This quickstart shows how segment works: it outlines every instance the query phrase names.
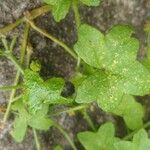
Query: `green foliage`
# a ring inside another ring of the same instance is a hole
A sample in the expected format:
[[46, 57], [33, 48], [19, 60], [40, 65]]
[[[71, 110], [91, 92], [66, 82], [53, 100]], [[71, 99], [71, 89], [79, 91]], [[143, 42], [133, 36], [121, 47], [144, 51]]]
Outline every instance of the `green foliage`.
[[[97, 100], [99, 105], [103, 110], [107, 111], [111, 111], [115, 109], [117, 105], [121, 102], [121, 98], [123, 94], [140, 95], [144, 95], [150, 93], [150, 74], [148, 70], [141, 64], [136, 60], [137, 51], [139, 46], [138, 40], [130, 36], [134, 32], [130, 27], [126, 26], [115, 26], [105, 35], [100, 32], [96, 29], [88, 25], [84, 24], [79, 27], [79, 38], [77, 42], [74, 47], [79, 56], [88, 64], [98, 69], [97, 75], [93, 75], [86, 79], [79, 87], [77, 93], [76, 102], [81, 103], [88, 103], [94, 100]], [[100, 71], [100, 69], [104, 70], [106, 71]]]
[[37, 59], [36, 61], [32, 61], [30, 65], [30, 69], [34, 71], [35, 72], [39, 72], [41, 69], [41, 65], [39, 61]]
[[95, 100], [97, 100], [98, 105], [104, 110], [107, 111], [111, 111], [115, 109], [118, 105], [122, 99], [123, 94], [118, 87], [118, 83], [119, 77], [112, 75], [108, 73], [102, 72], [104, 71], [100, 71], [88, 77], [82, 83], [79, 87], [77, 93], [76, 102], [79, 103], [89, 103]]
[[115, 132], [114, 127], [112, 123], [107, 123], [103, 125], [102, 125], [96, 133], [90, 132], [88, 131], [82, 132], [78, 134], [78, 138], [79, 140], [86, 150], [115, 150], [114, 145], [115, 142], [119, 140], [118, 139], [114, 137]]
[[12, 137], [14, 138], [16, 142], [22, 142], [26, 133], [27, 127], [27, 122], [26, 118], [24, 118], [21, 114], [20, 116], [15, 118], [14, 124], [14, 128], [12, 132], [11, 133]]
[[117, 143], [115, 143], [115, 146], [116, 150], [128, 150], [126, 149], [131, 150], [149, 150], [150, 148], [150, 139], [148, 139], [148, 136], [145, 130], [143, 129], [141, 129], [141, 130], [137, 132], [134, 136], [132, 141], [120, 141]]
[[44, 104], [42, 105], [41, 110], [39, 110], [34, 114], [29, 113], [30, 110], [28, 109], [21, 99], [17, 101], [12, 105], [12, 110], [18, 112], [19, 116], [18, 116], [15, 118], [14, 127], [11, 133], [11, 134], [16, 141], [18, 142], [22, 142], [26, 133], [27, 127], [29, 126], [36, 129], [43, 130], [47, 130], [53, 125], [53, 121], [52, 121], [46, 116], [48, 112], [48, 105]]
[[63, 150], [63, 148], [62, 147], [58, 145], [58, 146], [55, 147], [54, 150]]
[[28, 70], [25, 71], [24, 80], [24, 84], [25, 88], [24, 89], [24, 93], [23, 98], [24, 102], [28, 102], [27, 103], [32, 111], [32, 112], [36, 112], [36, 111], [41, 109], [41, 107], [45, 102], [48, 106], [48, 104], [64, 104], [71, 103], [72, 101], [72, 100], [62, 97], [61, 94], [62, 91], [64, 86], [64, 80], [60, 78], [52, 78], [45, 81], [42, 80], [44, 79], [41, 79], [38, 73]]
[[133, 140], [131, 141], [126, 141], [115, 137], [115, 131], [114, 127], [112, 123], [104, 123], [106, 124], [102, 125], [96, 133], [87, 131], [79, 133], [78, 136], [78, 138], [82, 145], [84, 146], [85, 150], [149, 150], [150, 148], [150, 139], [149, 139], [147, 134], [145, 130], [143, 129], [139, 130], [133, 137]]
[[[56, 22], [58, 22], [65, 18], [67, 14], [68, 13], [70, 8], [72, 4], [72, 1], [74, 0], [44, 0], [44, 2], [50, 5], [52, 5], [52, 14]], [[101, 0], [80, 0], [82, 3], [88, 6], [98, 6]]]
[[136, 101], [133, 96], [128, 95], [124, 95], [122, 100], [120, 104], [118, 106], [113, 112], [113, 113], [122, 117], [123, 117], [123, 118], [125, 122], [128, 127], [129, 128], [133, 130], [141, 128], [143, 125], [144, 109], [140, 103], [136, 102]]
[[71, 5], [71, 0], [44, 0], [45, 3], [52, 5], [52, 12], [54, 19], [58, 22], [63, 19], [64, 19], [69, 10], [69, 9]]

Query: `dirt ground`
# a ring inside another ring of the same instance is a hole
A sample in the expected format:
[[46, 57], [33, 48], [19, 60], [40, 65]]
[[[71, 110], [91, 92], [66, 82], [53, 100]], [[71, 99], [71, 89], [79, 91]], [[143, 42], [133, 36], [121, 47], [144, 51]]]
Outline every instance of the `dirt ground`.
[[[80, 12], [82, 21], [90, 24], [96, 27], [102, 31], [106, 31], [114, 25], [117, 24], [128, 24], [133, 26], [136, 30], [136, 36], [140, 41], [140, 47], [138, 57], [141, 60], [145, 55], [146, 39], [146, 35], [143, 30], [145, 22], [150, 21], [150, 0], [104, 0], [99, 7], [90, 7], [80, 6]], [[74, 74], [76, 62], [61, 48], [49, 40], [45, 38], [35, 31], [31, 30], [29, 42], [30, 41], [34, 51], [31, 59], [39, 59], [42, 64], [41, 75], [43, 78], [47, 78], [51, 76], [55, 76], [64, 77], [66, 80]], [[71, 9], [70, 12], [64, 20], [57, 24], [50, 13], [41, 16], [34, 21], [37, 25], [66, 43], [71, 47], [76, 40], [76, 32], [74, 22], [74, 15]], [[0, 0], [0, 28], [8, 24], [14, 22], [18, 18], [22, 16], [24, 12], [43, 5], [40, 0]], [[10, 117], [7, 128], [2, 132], [0, 134], [0, 150], [34, 150], [35, 148], [32, 132], [30, 129], [23, 143], [19, 144], [15, 143], [9, 134], [9, 132], [12, 126], [12, 122]], [[90, 129], [80, 113], [75, 114], [77, 115], [71, 116], [64, 114], [54, 118], [69, 132], [70, 136], [76, 140], [76, 133], [85, 130]], [[40, 133], [40, 139], [42, 144], [43, 150], [51, 150], [55, 145], [59, 144], [63, 146], [65, 150], [71, 150], [71, 149], [68, 143], [60, 133], [55, 129], [53, 128], [48, 131]], [[112, 117], [111, 114], [107, 114], [102, 111], [95, 105], [94, 110], [90, 110], [91, 112], [91, 116], [97, 127], [104, 122], [108, 120], [112, 121], [116, 124], [117, 130], [117, 134], [122, 137], [126, 132], [124, 129], [124, 125], [122, 122], [121, 118], [116, 117]], [[8, 60], [4, 58], [0, 58], [0, 86], [5, 85], [11, 85], [13, 81], [16, 71], [13, 66]], [[143, 98], [138, 98], [146, 108], [146, 115], [145, 120], [150, 119], [150, 98], [147, 96]], [[0, 105], [6, 104], [9, 97], [9, 92], [0, 92]], [[19, 32], [20, 38], [23, 31], [23, 24], [7, 35], [10, 37]], [[67, 95], [73, 92], [72, 86], [68, 83], [66, 83], [66, 89], [65, 91]], [[16, 48], [16, 54], [19, 53], [20, 45], [20, 41], [19, 39]], [[84, 149], [78, 144], [77, 144], [79, 150]], [[2, 118], [2, 114], [0, 114], [0, 119]], [[62, 110], [63, 108], [57, 108]]]

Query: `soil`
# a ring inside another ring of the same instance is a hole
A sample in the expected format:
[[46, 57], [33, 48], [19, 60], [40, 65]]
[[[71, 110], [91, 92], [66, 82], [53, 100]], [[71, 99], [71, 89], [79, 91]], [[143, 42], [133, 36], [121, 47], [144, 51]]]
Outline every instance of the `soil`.
[[[150, 20], [150, 0], [103, 0], [100, 6], [96, 7], [90, 7], [80, 6], [80, 12], [82, 21], [92, 25], [104, 32], [111, 28], [113, 25], [120, 24], [128, 24], [134, 26], [136, 31], [135, 35], [140, 41], [140, 47], [138, 57], [141, 60], [145, 55], [146, 39], [146, 35], [143, 29], [146, 22]], [[41, 76], [45, 79], [52, 76], [62, 77], [66, 79], [66, 84], [65, 95], [69, 95], [73, 93], [73, 87], [67, 80], [73, 75], [75, 71], [76, 61], [60, 47], [56, 45], [56, 44], [45, 38], [35, 31], [31, 30], [29, 40], [33, 48], [33, 52], [32, 59], [34, 60], [38, 59], [42, 63]], [[72, 47], [76, 40], [76, 33], [74, 19], [74, 15], [73, 15], [72, 9], [64, 20], [57, 24], [50, 13], [45, 14], [39, 17], [35, 21], [36, 25], [44, 29], [61, 40], [68, 44], [68, 46]], [[8, 24], [13, 22], [24, 14], [25, 11], [41, 6], [42, 4], [40, 0], [0, 0], [0, 27], [3, 27]], [[35, 149], [35, 146], [31, 129], [30, 128], [23, 143], [19, 144], [15, 143], [9, 134], [12, 127], [12, 116], [8, 122], [5, 130], [0, 133], [0, 150], [31, 150]], [[71, 137], [75, 139], [79, 150], [82, 150], [83, 148], [77, 141], [76, 135], [79, 131], [83, 131], [88, 129], [91, 130], [87, 123], [83, 118], [81, 114], [77, 113], [73, 115], [64, 114], [56, 117], [55, 118], [68, 132]], [[126, 133], [125, 126], [121, 118], [117, 117], [114, 117], [110, 114], [105, 113], [98, 108], [95, 103], [90, 107], [90, 111], [91, 117], [97, 128], [103, 123], [109, 120], [113, 121], [116, 126], [118, 136], [124, 136]], [[58, 144], [62, 145], [65, 150], [71, 150], [70, 146], [61, 134], [55, 128], [51, 128], [48, 132], [40, 132], [39, 135], [43, 150], [50, 150]], [[0, 85], [11, 85], [13, 81], [16, 71], [13, 65], [8, 60], [4, 58], [0, 58]], [[137, 98], [144, 106], [146, 108], [146, 112], [145, 121], [150, 119], [150, 98], [148, 96], [144, 97]], [[21, 43], [21, 34], [23, 31], [23, 25], [21, 25], [12, 32], [8, 34], [8, 38], [10, 38], [17, 33], [20, 37], [15, 51], [16, 55], [18, 55]], [[0, 92], [0, 105], [5, 105], [9, 97], [9, 92]], [[59, 110], [66, 108], [66, 106], [56, 108]], [[0, 119], [1, 119], [3, 114], [1, 112]]]

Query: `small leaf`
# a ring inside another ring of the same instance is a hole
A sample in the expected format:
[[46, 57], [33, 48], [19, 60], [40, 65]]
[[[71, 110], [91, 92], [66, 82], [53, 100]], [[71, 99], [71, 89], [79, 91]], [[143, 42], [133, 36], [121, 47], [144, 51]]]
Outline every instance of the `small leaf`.
[[64, 104], [71, 103], [72, 101], [72, 100], [62, 97], [61, 94], [62, 91], [64, 86], [64, 80], [60, 78], [52, 78], [46, 81], [43, 81], [38, 74], [32, 71], [28, 70], [25, 71], [24, 82], [25, 82], [24, 84], [25, 86], [23, 98], [25, 103], [26, 102], [29, 105], [30, 109], [34, 112], [41, 109], [43, 104]]
[[20, 115], [19, 117], [15, 118], [14, 125], [14, 127], [11, 133], [12, 137], [14, 138], [16, 142], [22, 142], [26, 133], [27, 127], [27, 121], [24, 117]]
[[80, 0], [82, 3], [88, 6], [98, 6], [100, 4], [101, 0]]
[[118, 139], [114, 137], [114, 127], [112, 123], [106, 123], [100, 127], [98, 131], [98, 132], [95, 133], [87, 131], [79, 133], [78, 136], [78, 138], [79, 140], [86, 150], [115, 150], [113, 145], [114, 143], [114, 142], [118, 141]]
[[65, 17], [69, 11], [69, 9], [71, 5], [71, 0], [54, 0], [56, 1], [52, 0], [44, 0], [44, 2], [48, 4], [53, 5], [52, 9], [52, 13], [55, 20], [56, 21], [58, 22], [65, 18]]
[[62, 147], [58, 145], [58, 146], [55, 147], [54, 150], [63, 150], [63, 148]]
[[36, 116], [33, 115], [30, 119], [28, 123], [29, 125], [30, 126], [36, 129], [43, 130], [48, 130], [53, 124], [53, 123], [50, 119], [39, 116], [34, 115]]
[[37, 59], [36, 61], [32, 61], [30, 65], [31, 70], [33, 70], [35, 72], [39, 72], [41, 69], [41, 65], [39, 61]]

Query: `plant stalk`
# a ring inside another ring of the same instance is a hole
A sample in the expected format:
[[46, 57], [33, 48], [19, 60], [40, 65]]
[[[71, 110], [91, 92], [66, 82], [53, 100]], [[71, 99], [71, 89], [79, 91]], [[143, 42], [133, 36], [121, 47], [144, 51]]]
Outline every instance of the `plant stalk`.
[[44, 30], [38, 27], [34, 24], [35, 23], [30, 20], [26, 19], [29, 24], [30, 24], [32, 28], [46, 37], [56, 43], [60, 46], [66, 50], [66, 52], [68, 52], [73, 58], [77, 59], [77, 57], [73, 50], [70, 48], [64, 43], [56, 38], [50, 34], [48, 33]]
[[78, 7], [78, 0], [73, 0], [72, 5], [75, 17], [75, 18], [76, 25], [77, 31], [81, 23], [79, 10]]
[[[27, 43], [29, 31], [30, 26], [27, 24], [26, 24], [24, 33], [23, 42], [21, 50], [20, 63], [21, 64], [23, 64], [23, 62], [25, 55], [24, 51], [26, 51], [26, 47], [24, 43]], [[3, 118], [3, 123], [5, 124], [8, 118], [11, 107], [11, 105], [14, 99], [16, 93], [16, 89], [13, 89], [10, 95], [10, 96], [7, 108]], [[14, 86], [17, 86], [18, 82], [19, 82], [20, 72], [21, 71], [17, 71], [16, 76], [14, 82]]]
[[74, 143], [71, 139], [67, 132], [58, 124], [55, 122], [53, 122], [54, 127], [55, 127], [60, 131], [70, 144], [73, 149], [73, 150], [77, 150], [77, 149]]
[[81, 111], [85, 119], [93, 131], [96, 131], [96, 129], [93, 122], [90, 117], [89, 114], [88, 114], [86, 109], [82, 110], [84, 111]]
[[51, 116], [55, 116], [59, 115], [63, 113], [67, 113], [76, 111], [84, 109], [88, 107], [88, 105], [79, 105], [81, 106], [77, 106], [66, 110], [62, 111], [52, 114], [51, 115]]
[[148, 121], [148, 122], [144, 124], [142, 128], [139, 129], [132, 132], [123, 138], [125, 140], [130, 140], [134, 135], [135, 134], [141, 129], [144, 128], [149, 128], [150, 126], [150, 121]]
[[[52, 8], [48, 5], [46, 5], [35, 9], [30, 12], [31, 18], [29, 19], [34, 19], [43, 14], [51, 10], [49, 9]], [[15, 22], [6, 26], [5, 27], [0, 29], [0, 34], [7, 34], [5, 33], [9, 32], [19, 25], [25, 21], [25, 15], [24, 17], [20, 18]]]
[[41, 148], [42, 150], [41, 145], [38, 138], [36, 130], [33, 128], [33, 132], [35, 141], [36, 147], [37, 150], [41, 150]]
[[0, 91], [6, 91], [15, 89], [19, 89], [23, 87], [22, 85], [17, 85], [15, 86], [4, 86], [0, 87]]
[[9, 54], [5, 56], [7, 57], [7, 58], [11, 60], [11, 61], [15, 66], [18, 70], [19, 71], [23, 74], [24, 74], [24, 70], [17, 60], [12, 54]]

